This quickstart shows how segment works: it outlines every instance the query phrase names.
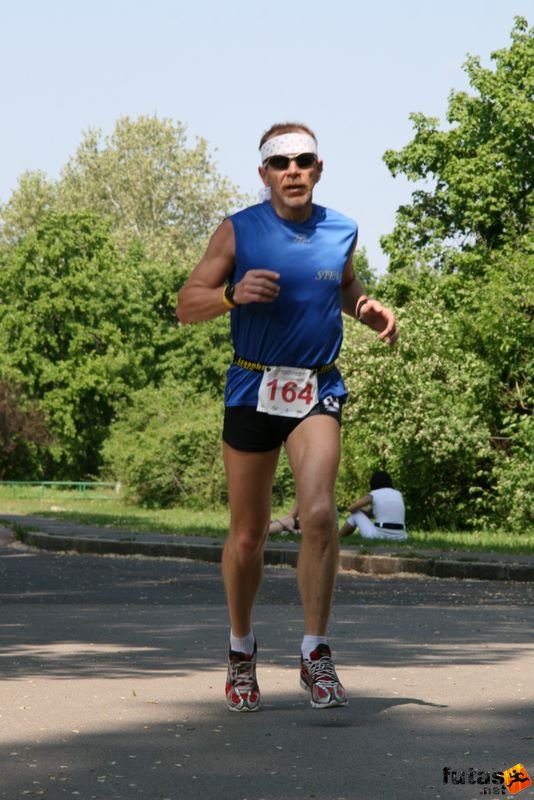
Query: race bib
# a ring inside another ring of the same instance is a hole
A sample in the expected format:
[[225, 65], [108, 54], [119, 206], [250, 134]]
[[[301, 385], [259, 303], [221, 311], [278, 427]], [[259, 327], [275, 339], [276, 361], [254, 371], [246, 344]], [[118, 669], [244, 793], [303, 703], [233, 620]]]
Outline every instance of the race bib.
[[277, 366], [265, 368], [258, 396], [257, 411], [274, 415], [299, 418], [305, 416], [318, 403], [318, 390], [317, 375], [315, 371], [307, 369]]

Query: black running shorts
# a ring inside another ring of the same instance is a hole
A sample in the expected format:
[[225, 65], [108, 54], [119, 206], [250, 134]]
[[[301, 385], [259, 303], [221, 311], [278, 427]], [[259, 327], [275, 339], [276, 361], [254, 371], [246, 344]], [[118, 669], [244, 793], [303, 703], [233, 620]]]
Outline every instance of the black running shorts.
[[244, 406], [226, 407], [225, 412], [223, 430], [223, 440], [234, 449], [250, 452], [267, 452], [278, 448], [283, 444], [294, 429], [306, 418], [318, 414], [325, 414], [334, 418], [341, 424], [342, 405], [337, 398], [329, 396], [313, 407], [311, 411], [303, 418], [299, 418], [271, 415], [263, 412], [259, 412], [252, 406]]

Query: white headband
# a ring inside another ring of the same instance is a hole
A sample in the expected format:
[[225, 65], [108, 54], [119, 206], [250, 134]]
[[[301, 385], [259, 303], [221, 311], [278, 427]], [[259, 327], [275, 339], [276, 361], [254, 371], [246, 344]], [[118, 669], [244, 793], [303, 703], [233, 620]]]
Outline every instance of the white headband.
[[293, 132], [273, 137], [265, 142], [260, 149], [262, 163], [272, 156], [277, 155], [297, 155], [303, 153], [311, 153], [318, 155], [317, 144], [314, 138], [309, 134], [302, 132]]

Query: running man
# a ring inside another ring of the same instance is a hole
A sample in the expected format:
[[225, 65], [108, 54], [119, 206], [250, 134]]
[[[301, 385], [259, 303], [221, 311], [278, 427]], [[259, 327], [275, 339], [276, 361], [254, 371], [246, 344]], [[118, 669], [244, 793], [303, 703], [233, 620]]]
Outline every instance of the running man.
[[231, 627], [226, 694], [227, 706], [234, 711], [257, 711], [262, 701], [256, 675], [257, 644], [251, 615], [263, 574], [263, 554], [270, 527], [272, 485], [281, 447], [285, 447], [294, 477], [302, 535], [296, 575], [304, 614], [300, 682], [315, 709], [346, 705], [346, 693], [337, 675], [326, 636], [338, 566], [338, 545], [334, 491], [339, 464], [341, 411], [347, 392], [335, 363], [342, 343], [342, 311], [372, 328], [389, 345], [398, 339], [394, 313], [365, 295], [351, 265], [357, 240], [357, 223], [332, 210], [313, 203], [312, 196], [323, 169], [314, 132], [302, 123], [275, 124], [261, 137], [259, 174], [270, 197], [229, 217], [215, 230], [205, 253], [178, 295], [177, 316], [181, 323], [197, 323], [229, 313], [235, 357], [227, 373], [223, 445], [230, 511], [229, 533], [224, 547], [222, 569]]

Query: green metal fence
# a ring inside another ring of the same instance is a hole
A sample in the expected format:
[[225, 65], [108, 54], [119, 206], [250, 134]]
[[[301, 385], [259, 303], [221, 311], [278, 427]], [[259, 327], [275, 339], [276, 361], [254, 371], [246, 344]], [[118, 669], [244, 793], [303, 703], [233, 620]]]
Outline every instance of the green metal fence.
[[0, 490], [4, 488], [8, 489], [12, 489], [12, 495], [20, 498], [33, 497], [37, 497], [42, 498], [54, 491], [64, 492], [65, 491], [72, 492], [74, 495], [84, 499], [110, 499], [111, 495], [109, 493], [105, 494], [99, 491], [104, 489], [113, 490], [117, 495], [121, 487], [117, 483], [93, 481], [32, 481], [0, 480]]

